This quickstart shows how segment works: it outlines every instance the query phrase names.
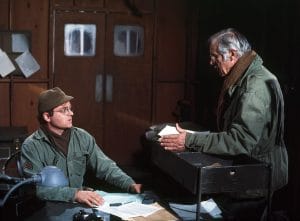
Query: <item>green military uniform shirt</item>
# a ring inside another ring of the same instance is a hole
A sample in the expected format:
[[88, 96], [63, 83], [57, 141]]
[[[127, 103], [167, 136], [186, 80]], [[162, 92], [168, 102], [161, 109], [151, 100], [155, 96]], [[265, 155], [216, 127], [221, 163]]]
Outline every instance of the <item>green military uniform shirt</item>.
[[75, 192], [82, 187], [84, 174], [88, 168], [95, 172], [96, 177], [125, 190], [129, 190], [130, 186], [134, 183], [133, 179], [127, 175], [109, 158], [104, 154], [96, 143], [94, 138], [89, 133], [82, 129], [74, 127], [72, 127], [70, 137], [67, 156], [52, 145], [48, 138], [40, 128], [25, 140], [22, 146], [22, 153], [21, 157], [24, 171], [27, 176], [31, 176], [41, 171], [46, 166], [51, 165], [56, 166], [62, 170], [70, 183], [68, 187], [45, 187], [37, 186], [37, 196], [42, 199], [60, 201], [74, 201]]

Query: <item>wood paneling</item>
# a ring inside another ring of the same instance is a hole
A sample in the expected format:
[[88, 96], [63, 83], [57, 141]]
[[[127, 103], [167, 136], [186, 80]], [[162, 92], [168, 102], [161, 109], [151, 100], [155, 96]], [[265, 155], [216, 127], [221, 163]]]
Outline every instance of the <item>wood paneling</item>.
[[32, 48], [31, 52], [41, 67], [39, 71], [32, 75], [31, 79], [43, 79], [48, 78], [48, 39], [49, 3], [48, 1], [26, 0], [12, 0], [12, 9], [11, 13], [12, 21], [12, 30], [22, 30], [31, 31], [31, 44]]
[[155, 123], [173, 122], [173, 123], [177, 121], [177, 120], [173, 113], [174, 112], [176, 111], [177, 103], [180, 100], [184, 98], [184, 85], [181, 83], [158, 83], [156, 87], [157, 94], [155, 99], [157, 103], [156, 105], [155, 114]]
[[[1, 125], [17, 126], [27, 126], [31, 132], [37, 127], [35, 103], [36, 105], [37, 92], [33, 93], [32, 88], [48, 88], [48, 39], [49, 3], [48, 1], [27, 0], [11, 0], [9, 1], [1, 1], [1, 9], [3, 12], [0, 16], [7, 17], [5, 21], [7, 24], [8, 31], [12, 32], [15, 31], [26, 31], [30, 33], [31, 37], [31, 52], [39, 64], [41, 69], [33, 75], [27, 80], [24, 76], [9, 75], [6, 80], [8, 81], [7, 85], [1, 83], [1, 91], [3, 91], [3, 105], [1, 105], [1, 117], [0, 119]], [[6, 2], [7, 4], [4, 8], [3, 4]], [[39, 82], [44, 82], [40, 86]]]
[[[121, 165], [129, 165], [135, 163], [135, 153], [141, 151], [140, 137], [151, 123], [152, 81], [153, 31], [153, 19], [152, 15], [143, 15], [143, 17], [138, 17], [122, 13], [117, 13], [105, 14], [105, 12], [92, 13], [90, 12], [56, 12], [55, 17], [54, 52], [54, 85], [59, 86], [65, 91], [75, 97], [73, 102], [75, 111], [74, 121], [74, 125], [85, 129], [94, 135], [98, 144], [101, 145], [104, 152]], [[69, 23], [90, 24], [96, 24], [97, 31], [96, 44], [96, 55], [92, 57], [69, 57], [64, 55], [64, 25]], [[124, 57], [114, 55], [113, 49], [114, 29], [116, 25], [130, 25], [144, 27], [144, 53], [140, 56], [134, 56]], [[102, 75], [102, 88], [103, 96], [101, 101], [95, 101], [95, 95], [96, 77]], [[110, 77], [112, 80], [112, 99], [107, 99], [106, 94], [109, 90], [107, 83]], [[113, 137], [119, 137], [115, 140]]]
[[75, 0], [74, 2], [75, 6], [80, 7], [103, 7], [104, 5], [104, 0]]
[[185, 1], [177, 0], [166, 0], [162, 1], [157, 1], [157, 62], [157, 80], [164, 81], [173, 81], [184, 80], [185, 77], [186, 67], [186, 5]]
[[105, 7], [109, 10], [116, 12], [128, 12], [132, 14], [133, 15], [137, 15], [138, 17], [142, 17], [142, 14], [140, 14], [141, 12], [145, 13], [149, 12], [153, 12], [154, 8], [154, 0], [121, 0], [123, 1], [117, 0], [106, 0], [105, 5]]
[[73, 7], [74, 5], [74, 0], [54, 0], [52, 1], [54, 6], [55, 7]]
[[121, 12], [119, 11], [128, 12], [130, 11], [124, 2], [125, 1], [115, 0], [106, 0], [105, 5], [106, 8], [111, 11], [116, 11]]
[[0, 30], [8, 30], [9, 26], [9, 0], [1, 0], [0, 3]]
[[137, 9], [144, 12], [153, 12], [154, 10], [154, 0], [134, 0], [134, 3]]
[[0, 100], [1, 104], [0, 113], [0, 126], [9, 126], [10, 124], [10, 98], [9, 87], [9, 83], [2, 83], [1, 81], [0, 86]]
[[12, 87], [13, 91], [12, 98], [12, 125], [17, 126], [26, 126], [29, 132], [31, 132], [37, 129], [38, 125], [37, 116], [37, 104], [38, 96], [42, 90], [47, 89], [47, 84], [19, 83], [14, 83]]
[[[105, 54], [106, 62], [106, 74], [110, 74], [113, 78], [113, 101], [105, 103], [105, 141], [104, 146], [108, 148], [106, 152], [116, 161], [126, 165], [140, 159], [137, 156], [142, 149], [139, 137], [142, 136], [145, 130], [151, 123], [151, 115], [152, 107], [151, 103], [152, 93], [152, 76], [153, 36], [153, 16], [144, 14], [140, 17], [124, 14], [119, 14], [115, 13], [108, 16], [107, 27], [107, 49]], [[139, 26], [144, 28], [144, 54], [140, 56], [124, 57], [117, 56], [113, 54], [114, 27], [117, 25], [126, 25]], [[118, 139], [112, 139], [112, 137], [118, 137]]]
[[[85, 129], [95, 136], [96, 140], [100, 143], [102, 143], [103, 125], [102, 123], [103, 119], [103, 102], [96, 102], [95, 93], [96, 81], [96, 77], [101, 75], [104, 79], [104, 55], [105, 23], [105, 15], [102, 13], [91, 13], [69, 12], [59, 12], [55, 14], [55, 19], [54, 28], [56, 31], [52, 36], [54, 44], [53, 71], [54, 85], [59, 87], [67, 93], [75, 97], [73, 101], [74, 110], [75, 114], [74, 119], [74, 125]], [[65, 56], [64, 51], [64, 30], [65, 24], [96, 24], [96, 43], [95, 56], [89, 56], [85, 57], [79, 56]]]

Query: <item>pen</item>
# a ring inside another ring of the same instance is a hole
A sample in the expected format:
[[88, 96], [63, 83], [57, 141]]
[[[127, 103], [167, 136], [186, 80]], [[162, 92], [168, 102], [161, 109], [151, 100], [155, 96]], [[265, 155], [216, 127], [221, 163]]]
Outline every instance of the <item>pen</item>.
[[109, 206], [113, 207], [117, 206], [121, 206], [123, 204], [121, 203], [110, 203]]
[[114, 207], [120, 206], [126, 204], [133, 202], [131, 201], [127, 202], [121, 203], [110, 203], [109, 206]]

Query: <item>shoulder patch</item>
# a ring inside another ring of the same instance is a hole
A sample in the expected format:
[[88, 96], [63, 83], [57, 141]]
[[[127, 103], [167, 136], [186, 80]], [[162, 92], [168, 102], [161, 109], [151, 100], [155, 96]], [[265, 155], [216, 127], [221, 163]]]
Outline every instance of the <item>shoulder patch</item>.
[[25, 162], [23, 167], [25, 168], [23, 169], [27, 169], [32, 170], [33, 168], [33, 166], [31, 162], [27, 161]]

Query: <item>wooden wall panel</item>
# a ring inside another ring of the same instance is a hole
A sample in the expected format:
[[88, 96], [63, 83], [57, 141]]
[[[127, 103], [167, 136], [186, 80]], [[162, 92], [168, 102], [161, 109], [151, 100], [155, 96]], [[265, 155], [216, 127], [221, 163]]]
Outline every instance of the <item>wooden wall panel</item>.
[[171, 113], [175, 112], [177, 104], [178, 101], [184, 98], [184, 85], [181, 83], [158, 83], [157, 86], [156, 90], [157, 92], [156, 96], [155, 123], [174, 122], [178, 121], [177, 120], [175, 116]]
[[17, 126], [26, 126], [29, 132], [32, 132], [37, 129], [38, 125], [37, 116], [37, 103], [38, 97], [41, 91], [47, 89], [47, 84], [39, 83], [41, 84], [19, 83], [13, 83], [12, 106], [12, 125]]
[[135, 12], [153, 12], [154, 8], [154, 0], [135, 0], [127, 1], [128, 2], [131, 4], [129, 5], [125, 3], [126, 1], [114, 0], [106, 0], [105, 5], [105, 6], [108, 10], [122, 12], [130, 12], [132, 9], [133, 15]]
[[31, 0], [12, 0], [12, 9], [11, 13], [12, 21], [12, 30], [28, 30], [32, 32], [31, 38], [31, 42], [32, 48], [31, 52], [41, 67], [40, 70], [30, 77], [35, 79], [40, 78], [48, 78], [48, 37], [49, 5], [49, 1]]
[[104, 0], [75, 0], [75, 6], [84, 7], [103, 7], [104, 5]]
[[57, 7], [61, 6], [72, 7], [74, 5], [74, 1], [72, 0], [54, 0], [52, 1], [54, 6]]
[[106, 0], [105, 5], [106, 8], [112, 11], [124, 11], [126, 12], [130, 10], [126, 7], [126, 6], [124, 2], [125, 1], [115, 0]]
[[0, 86], [0, 101], [1, 105], [0, 112], [0, 126], [9, 126], [10, 122], [9, 112], [10, 108], [9, 97], [9, 83], [2, 83], [1, 81]]
[[137, 9], [144, 12], [153, 12], [154, 10], [154, 1], [152, 0], [135, 0], [134, 3]]
[[177, 80], [184, 80], [186, 69], [185, 63], [186, 59], [186, 12], [185, 8], [186, 6], [186, 2], [181, 0], [165, 0], [163, 1], [157, 1], [157, 58], [158, 62], [157, 67], [157, 80], [163, 81], [168, 80], [176, 81]]
[[9, 0], [1, 0], [0, 3], [0, 30], [7, 30], [9, 27]]

